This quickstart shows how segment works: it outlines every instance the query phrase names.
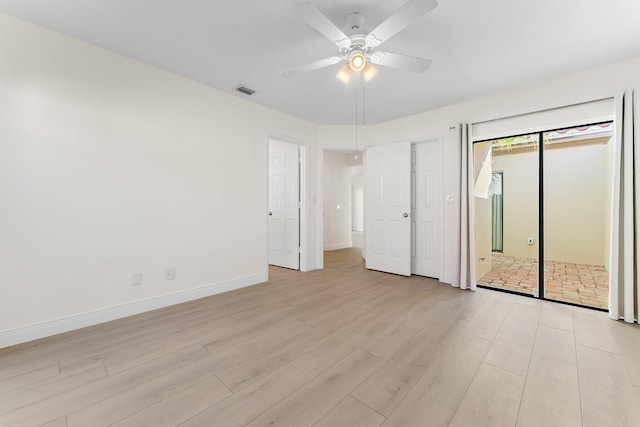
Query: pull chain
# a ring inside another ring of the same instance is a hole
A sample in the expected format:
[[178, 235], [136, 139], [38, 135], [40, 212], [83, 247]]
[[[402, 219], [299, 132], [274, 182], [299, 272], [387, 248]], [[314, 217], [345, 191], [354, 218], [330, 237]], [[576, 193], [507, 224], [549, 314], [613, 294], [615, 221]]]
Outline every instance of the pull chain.
[[363, 114], [362, 121], [362, 127], [364, 130], [365, 126], [365, 121], [366, 107], [365, 96], [366, 92], [365, 90], [365, 86], [363, 85], [362, 89], [363, 99], [362, 116]]
[[355, 159], [358, 159], [358, 106], [358, 99], [359, 79], [360, 81], [359, 76], [357, 80], [356, 78], [356, 91], [355, 112]]

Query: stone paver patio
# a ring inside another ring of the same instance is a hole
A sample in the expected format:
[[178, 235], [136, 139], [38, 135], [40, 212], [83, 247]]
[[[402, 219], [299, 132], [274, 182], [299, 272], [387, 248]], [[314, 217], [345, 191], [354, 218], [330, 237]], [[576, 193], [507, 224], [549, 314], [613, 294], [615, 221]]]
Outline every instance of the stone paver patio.
[[[544, 270], [545, 282], [545, 298], [604, 309], [608, 309], [608, 273], [604, 266], [568, 263], [552, 261], [546, 261]], [[531, 295], [538, 290], [538, 261], [533, 259], [509, 257], [494, 253], [492, 257], [492, 270], [479, 280], [478, 284], [490, 287], [509, 290]]]

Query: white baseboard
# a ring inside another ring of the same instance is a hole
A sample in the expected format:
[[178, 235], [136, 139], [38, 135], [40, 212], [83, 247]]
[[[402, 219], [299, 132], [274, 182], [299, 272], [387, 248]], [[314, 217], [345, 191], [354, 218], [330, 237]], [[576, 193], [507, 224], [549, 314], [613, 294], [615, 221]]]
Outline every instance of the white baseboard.
[[0, 348], [6, 347], [74, 330], [149, 311], [202, 298], [257, 284], [267, 281], [267, 273], [265, 272], [227, 281], [159, 296], [85, 313], [70, 316], [21, 328], [0, 332]]
[[338, 250], [341, 249], [350, 248], [353, 246], [351, 241], [347, 242], [346, 242], [334, 244], [325, 244], [323, 248], [326, 251]]

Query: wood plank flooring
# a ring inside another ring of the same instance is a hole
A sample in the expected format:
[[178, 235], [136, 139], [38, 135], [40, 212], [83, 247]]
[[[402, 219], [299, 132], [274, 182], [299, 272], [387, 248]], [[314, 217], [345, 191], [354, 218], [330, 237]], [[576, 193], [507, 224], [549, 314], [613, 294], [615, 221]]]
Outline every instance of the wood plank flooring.
[[640, 326], [610, 321], [606, 314], [487, 290], [462, 291], [428, 278], [408, 278], [366, 270], [356, 248], [326, 253], [325, 270], [306, 273], [271, 267], [267, 283], [0, 350], [0, 426], [261, 426], [266, 425], [305, 426], [640, 426]]

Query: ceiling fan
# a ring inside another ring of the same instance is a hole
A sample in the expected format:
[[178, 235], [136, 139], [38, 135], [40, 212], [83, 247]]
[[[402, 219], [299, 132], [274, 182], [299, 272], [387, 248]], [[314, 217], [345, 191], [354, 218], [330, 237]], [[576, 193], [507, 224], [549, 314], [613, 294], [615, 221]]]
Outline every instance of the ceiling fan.
[[361, 72], [367, 82], [378, 73], [374, 65], [378, 65], [421, 73], [428, 69], [432, 60], [379, 50], [379, 46], [435, 8], [438, 0], [411, 0], [385, 20], [368, 34], [362, 34], [358, 32], [364, 22], [364, 16], [356, 12], [349, 15], [347, 19], [348, 26], [353, 30], [355, 34], [348, 36], [342, 31], [312, 3], [308, 2], [298, 4], [294, 12], [308, 24], [326, 37], [337, 46], [337, 55], [285, 70], [280, 74], [285, 77], [290, 77], [347, 61], [346, 65], [342, 67], [336, 77], [347, 85], [353, 73]]

